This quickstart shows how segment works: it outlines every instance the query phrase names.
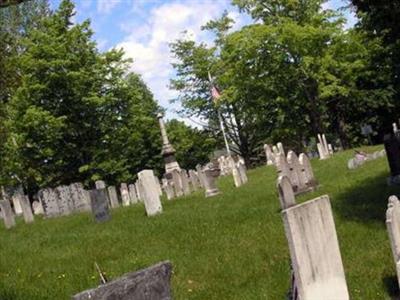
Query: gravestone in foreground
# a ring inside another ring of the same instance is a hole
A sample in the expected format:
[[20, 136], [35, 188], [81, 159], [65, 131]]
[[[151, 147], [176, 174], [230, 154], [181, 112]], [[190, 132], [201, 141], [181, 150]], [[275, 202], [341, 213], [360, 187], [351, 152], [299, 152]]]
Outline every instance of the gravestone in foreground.
[[10, 202], [7, 200], [0, 200], [0, 206], [1, 214], [3, 218], [4, 223], [6, 228], [9, 229], [14, 226], [15, 226], [16, 223], [15, 222], [14, 214], [11, 207]]
[[108, 203], [108, 198], [107, 189], [103, 188], [105, 189], [98, 189], [92, 190], [90, 191], [91, 205], [92, 213], [95, 218], [96, 222], [104, 222], [109, 220], [110, 218], [109, 208]]
[[300, 300], [317, 299], [333, 299], [348, 300], [349, 296], [334, 222], [329, 197], [327, 195], [293, 206], [282, 211], [282, 215], [285, 227], [285, 231], [289, 245], [290, 254], [293, 268], [295, 281], [298, 294]]
[[71, 300], [86, 300], [90, 299], [101, 300], [109, 300], [113, 299], [124, 300], [170, 300], [172, 299], [170, 282], [172, 270], [172, 266], [170, 262], [166, 261], [136, 272], [132, 272], [124, 275], [114, 280], [93, 289], [82, 292], [73, 296]]
[[398, 283], [400, 287], [400, 202], [396, 196], [390, 196], [388, 203], [388, 208], [386, 214], [386, 224], [390, 242], [396, 270]]

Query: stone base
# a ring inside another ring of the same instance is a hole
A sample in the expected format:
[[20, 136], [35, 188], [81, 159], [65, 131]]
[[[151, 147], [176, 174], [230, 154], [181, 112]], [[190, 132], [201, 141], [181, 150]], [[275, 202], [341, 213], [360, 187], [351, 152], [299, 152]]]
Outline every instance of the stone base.
[[168, 173], [174, 170], [181, 171], [181, 169], [178, 163], [179, 162], [174, 161], [172, 162], [166, 163], [165, 166], [166, 173]]

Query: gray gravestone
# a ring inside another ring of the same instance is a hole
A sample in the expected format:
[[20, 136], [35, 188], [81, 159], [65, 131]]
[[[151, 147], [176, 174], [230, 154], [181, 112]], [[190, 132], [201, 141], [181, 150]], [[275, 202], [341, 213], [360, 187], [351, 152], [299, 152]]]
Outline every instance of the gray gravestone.
[[40, 201], [33, 201], [32, 206], [33, 212], [35, 215], [39, 215], [44, 214], [44, 212], [42, 204], [41, 205]]
[[20, 201], [23, 214], [23, 216], [25, 223], [31, 223], [34, 221], [34, 217], [32, 211], [32, 210], [28, 196], [22, 195], [24, 194], [19, 194], [18, 196]]
[[106, 183], [102, 180], [97, 180], [96, 182], [95, 180], [95, 185], [96, 189], [102, 189], [106, 188]]
[[119, 207], [118, 197], [117, 192], [115, 186], [110, 186], [106, 189], [108, 190], [108, 194], [110, 202], [111, 208], [115, 208]]
[[138, 203], [138, 199], [137, 197], [135, 184], [129, 184], [128, 188], [129, 190], [129, 194], [131, 203], [134, 204]]
[[220, 192], [216, 185], [216, 180], [220, 174], [220, 170], [212, 167], [206, 167], [203, 171], [204, 178], [205, 192], [205, 197], [211, 197], [220, 194]]
[[40, 201], [42, 204], [44, 211], [46, 217], [55, 217], [59, 215], [59, 211], [58, 196], [56, 192], [53, 189], [49, 188], [45, 188], [47, 189], [40, 190], [38, 194]]
[[182, 169], [181, 168], [180, 174], [182, 186], [183, 191], [184, 195], [190, 195], [191, 191], [190, 189], [189, 178], [188, 178], [186, 170]]
[[172, 266], [170, 262], [166, 261], [136, 272], [129, 273], [96, 288], [82, 292], [72, 297], [72, 300], [87, 300], [91, 299], [100, 300], [157, 300], [172, 300], [171, 287], [170, 283], [172, 271]]
[[19, 198], [20, 192], [18, 190], [14, 192], [11, 198], [12, 200], [14, 211], [16, 215], [20, 215], [24, 212], [22, 210], [22, 206], [20, 202], [20, 196]]
[[55, 189], [55, 191], [58, 196], [58, 203], [59, 211], [60, 215], [67, 215], [71, 214], [74, 210], [74, 206], [71, 195], [70, 190], [68, 186], [60, 186]]
[[277, 185], [281, 207], [283, 209], [285, 209], [295, 205], [296, 204], [294, 191], [289, 178], [286, 176], [279, 176], [278, 180], [277, 181]]
[[340, 251], [332, 212], [329, 197], [326, 195], [315, 199], [293, 206], [282, 211], [286, 236], [288, 241], [295, 281], [299, 299], [333, 299], [348, 300], [349, 296]]
[[90, 199], [90, 195], [89, 197], [88, 191], [86, 191], [81, 183], [74, 183], [69, 186], [72, 200], [74, 206], [74, 210], [78, 212], [86, 212], [91, 210]]
[[154, 172], [151, 170], [144, 170], [138, 173], [138, 177], [142, 184], [144, 188], [144, 202], [147, 216], [152, 216], [158, 214], [162, 212], [162, 207], [159, 194], [157, 185], [154, 179]]
[[169, 180], [165, 178], [163, 178], [162, 181], [162, 186], [166, 195], [168, 200], [172, 200], [175, 196], [173, 187]]
[[15, 221], [14, 214], [11, 207], [10, 202], [7, 200], [0, 200], [0, 208], [4, 223], [6, 228], [9, 229], [16, 225]]
[[95, 218], [96, 222], [104, 222], [109, 220], [110, 218], [109, 208], [108, 203], [109, 202], [108, 197], [107, 190], [105, 189], [96, 189], [90, 191], [91, 205], [92, 213]]
[[394, 134], [389, 134], [391, 135], [386, 135], [384, 138], [384, 142], [386, 154], [390, 169], [391, 175], [389, 179], [389, 183], [399, 183], [400, 171], [400, 139], [398, 135]]
[[122, 201], [122, 205], [125, 206], [129, 206], [131, 201], [130, 199], [128, 187], [126, 183], [121, 183], [120, 190], [121, 197]]
[[197, 191], [195, 190], [199, 189], [200, 185], [198, 175], [197, 177], [196, 171], [192, 170], [189, 170], [189, 178], [192, 185], [194, 191]]

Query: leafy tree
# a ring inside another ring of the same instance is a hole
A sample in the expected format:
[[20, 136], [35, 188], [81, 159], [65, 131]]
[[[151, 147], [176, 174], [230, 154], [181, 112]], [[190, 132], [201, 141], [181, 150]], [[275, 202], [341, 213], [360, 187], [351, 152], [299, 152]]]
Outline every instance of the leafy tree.
[[211, 133], [206, 130], [201, 130], [187, 126], [184, 122], [173, 119], [166, 123], [166, 127], [170, 141], [176, 150], [176, 158], [181, 168], [188, 169], [195, 169], [197, 164], [204, 164], [209, 161], [212, 154], [216, 147], [216, 142]]

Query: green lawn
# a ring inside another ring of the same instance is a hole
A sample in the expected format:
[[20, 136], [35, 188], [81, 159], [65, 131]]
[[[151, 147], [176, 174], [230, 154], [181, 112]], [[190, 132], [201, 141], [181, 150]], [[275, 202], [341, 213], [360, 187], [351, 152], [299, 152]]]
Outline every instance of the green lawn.
[[[0, 224], [0, 299], [68, 299], [73, 294], [97, 285], [99, 281], [94, 265], [95, 260], [111, 279], [124, 273], [143, 268], [163, 260], [171, 260], [174, 269], [172, 282], [174, 299], [284, 299], [289, 286], [289, 254], [279, 211], [280, 207], [275, 185], [276, 173], [274, 167], [262, 167], [248, 172], [249, 183], [241, 188], [234, 188], [232, 178], [223, 178], [218, 182], [222, 195], [206, 199], [201, 192], [169, 202], [163, 201], [164, 213], [152, 218], [145, 217], [143, 205], [112, 210], [112, 220], [103, 224], [94, 223], [89, 213], [48, 220], [37, 218], [33, 224], [27, 225], [20, 218], [13, 230], [5, 230], [4, 225]], [[399, 292], [396, 283], [395, 270], [385, 225], [385, 213], [388, 195], [400, 192], [399, 188], [387, 187], [388, 166], [385, 157], [369, 162], [355, 170], [347, 170], [347, 159], [352, 155], [352, 151], [338, 153], [331, 159], [324, 161], [312, 160], [314, 172], [321, 185], [317, 192], [300, 196], [299, 201], [310, 199], [322, 194], [328, 194], [331, 199], [348, 286], [352, 299], [390, 299]], [[381, 147], [371, 147], [363, 149], [371, 152]]]

